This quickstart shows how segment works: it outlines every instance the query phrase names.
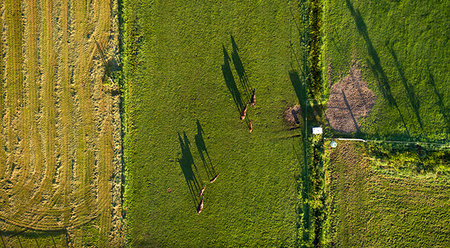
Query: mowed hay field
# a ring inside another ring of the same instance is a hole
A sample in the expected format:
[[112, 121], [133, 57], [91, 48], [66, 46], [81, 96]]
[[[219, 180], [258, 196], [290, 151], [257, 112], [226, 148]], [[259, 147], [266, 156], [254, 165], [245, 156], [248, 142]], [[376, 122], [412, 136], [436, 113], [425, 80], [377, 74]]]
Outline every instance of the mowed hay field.
[[423, 174], [398, 176], [378, 170], [372, 160], [365, 156], [366, 144], [339, 141], [337, 148], [331, 149], [328, 144], [325, 157], [329, 160], [326, 169], [328, 183], [329, 201], [328, 223], [329, 231], [325, 238], [329, 245], [337, 247], [448, 247], [450, 243], [450, 182], [448, 175]]
[[[357, 0], [325, 0], [323, 4], [323, 72], [327, 87], [332, 89], [334, 85], [347, 76], [354, 77], [354, 70], [361, 70], [361, 80], [366, 82], [375, 95], [375, 104], [366, 118], [361, 119], [360, 133], [372, 138], [431, 140], [436, 141], [449, 138], [450, 118], [449, 113], [450, 105], [449, 68], [450, 62], [448, 10], [450, 6], [450, 1], [430, 0], [373, 1]], [[353, 101], [347, 96], [347, 107], [342, 103], [342, 111], [348, 112], [348, 118], [352, 118], [352, 113], [357, 107], [346, 109]], [[340, 90], [335, 94], [343, 94]]]
[[[126, 197], [128, 240], [130, 247], [295, 247], [303, 235], [301, 214], [298, 210], [302, 203], [300, 173], [303, 161], [302, 129], [290, 130], [283, 117], [286, 108], [299, 103], [293, 86], [301, 88], [301, 73], [305, 49], [300, 43], [307, 23], [302, 23], [302, 7], [298, 1], [124, 1], [125, 45], [124, 69], [127, 89], [125, 105], [127, 135], [125, 139], [125, 157], [127, 174]], [[245, 120], [240, 120], [240, 111], [250, 99], [252, 88], [256, 89], [256, 106], [248, 108]], [[202, 199], [199, 194], [204, 184], [203, 209], [198, 215], [196, 210]], [[249, 119], [254, 130], [249, 134]], [[209, 181], [219, 174], [214, 183]]]
[[122, 244], [121, 192], [121, 148], [119, 104], [118, 95], [113, 94], [108, 76], [112, 73], [118, 45], [118, 2], [114, 1], [63, 0], [59, 1], [43, 0], [1, 0], [0, 5], [1, 9], [0, 28], [5, 31], [0, 34], [0, 49], [2, 56], [0, 60], [0, 148], [0, 247], [114, 247]]

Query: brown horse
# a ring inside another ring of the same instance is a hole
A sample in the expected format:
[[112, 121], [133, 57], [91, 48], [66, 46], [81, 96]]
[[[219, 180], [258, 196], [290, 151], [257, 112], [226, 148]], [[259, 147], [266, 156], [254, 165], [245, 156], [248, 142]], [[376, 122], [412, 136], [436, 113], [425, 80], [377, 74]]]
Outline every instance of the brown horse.
[[214, 178], [210, 180], [210, 184], [211, 183], [215, 182], [219, 175], [219, 172]]
[[252, 95], [250, 102], [250, 106], [254, 107], [256, 102], [255, 88], [254, 90], [253, 88]]
[[244, 120], [246, 116], [248, 103], [247, 103], [241, 112], [241, 116], [240, 119], [243, 120]]
[[202, 212], [204, 204], [204, 199], [202, 195], [202, 198], [200, 202], [200, 203], [197, 208], [197, 212], [198, 214]]
[[204, 185], [200, 191], [199, 196], [203, 196], [204, 191], [206, 187], [206, 185]]

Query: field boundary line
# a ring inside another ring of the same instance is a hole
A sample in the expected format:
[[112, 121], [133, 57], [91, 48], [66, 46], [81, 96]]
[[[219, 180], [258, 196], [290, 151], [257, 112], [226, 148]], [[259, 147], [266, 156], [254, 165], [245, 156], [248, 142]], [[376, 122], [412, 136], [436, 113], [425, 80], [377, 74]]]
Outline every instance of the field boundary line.
[[414, 141], [406, 141], [386, 140], [376, 140], [352, 138], [330, 138], [324, 137], [325, 140], [336, 140], [351, 141], [370, 142], [388, 143], [392, 143], [411, 144], [420, 144], [433, 145], [446, 146], [450, 148], [450, 144], [446, 143], [436, 143], [432, 142]]

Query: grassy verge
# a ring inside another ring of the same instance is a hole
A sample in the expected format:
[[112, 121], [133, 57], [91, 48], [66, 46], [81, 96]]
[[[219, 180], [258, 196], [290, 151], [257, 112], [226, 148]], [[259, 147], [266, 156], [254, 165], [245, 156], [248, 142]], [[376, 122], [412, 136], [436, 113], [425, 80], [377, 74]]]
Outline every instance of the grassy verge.
[[364, 78], [376, 95], [376, 103], [361, 129], [362, 133], [372, 138], [384, 138], [408, 140], [435, 140], [448, 139], [450, 121], [449, 117], [450, 97], [450, 87], [448, 87], [449, 56], [448, 35], [448, 22], [446, 16], [446, 11], [450, 6], [448, 1], [378, 1], [374, 3], [363, 0], [340, 0], [336, 1], [326, 0], [324, 4], [323, 38], [324, 69], [327, 73], [328, 82], [327, 86], [336, 83], [343, 77], [349, 73], [350, 67], [355, 61], [360, 61]]
[[363, 144], [354, 144], [350, 142], [339, 142], [337, 148], [333, 149], [327, 145], [326, 153], [329, 160], [327, 167], [327, 178], [330, 182], [329, 187], [330, 203], [329, 216], [332, 216], [329, 225], [331, 231], [326, 238], [328, 245], [339, 247], [421, 247], [426, 246], [445, 247], [450, 241], [449, 236], [450, 230], [448, 224], [450, 217], [448, 211], [450, 190], [448, 177], [444, 177], [413, 175], [394, 175], [374, 170], [373, 161], [369, 160], [365, 155], [367, 147]]
[[[132, 247], [155, 246], [185, 247], [198, 246], [295, 246], [302, 238], [301, 218], [307, 214], [298, 212], [301, 184], [299, 163], [303, 162], [303, 144], [301, 138], [289, 138], [300, 130], [286, 131], [287, 127], [283, 122], [283, 113], [286, 108], [299, 103], [292, 86], [305, 85], [298, 76], [303, 64], [300, 37], [303, 26], [297, 1], [280, 2], [250, 1], [243, 2], [201, 3], [155, 1], [151, 3], [125, 3], [126, 42], [125, 75], [128, 81], [126, 101], [127, 127], [126, 147], [127, 181], [126, 197], [129, 243]], [[255, 108], [249, 107], [246, 119], [252, 120], [253, 132], [249, 134], [247, 122], [239, 120], [239, 111], [248, 99], [247, 88], [256, 88], [257, 102]], [[199, 189], [207, 184], [204, 195], [204, 208], [200, 215], [196, 213]], [[221, 173], [212, 185], [208, 182], [215, 173]]]

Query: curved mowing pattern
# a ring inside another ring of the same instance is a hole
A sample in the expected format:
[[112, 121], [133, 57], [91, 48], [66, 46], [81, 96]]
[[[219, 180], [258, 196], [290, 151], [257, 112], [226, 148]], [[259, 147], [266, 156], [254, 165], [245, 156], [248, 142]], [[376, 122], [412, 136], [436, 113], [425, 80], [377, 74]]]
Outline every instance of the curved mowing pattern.
[[121, 153], [119, 105], [119, 95], [112, 93], [112, 79], [118, 43], [118, 2], [114, 1], [65, 0], [61, 1], [43, 0], [1, 0], [0, 5], [1, 13], [0, 28], [7, 30], [0, 34], [0, 52], [7, 55], [0, 59], [0, 160], [0, 219], [9, 224], [0, 224], [0, 231], [8, 232], [22, 228], [47, 231], [69, 230], [68, 236], [74, 246], [84, 246], [83, 238], [88, 232], [79, 227], [94, 220], [100, 231], [97, 246], [105, 247], [118, 242], [111, 230], [121, 228], [120, 186], [115, 185], [120, 181], [120, 159]]

